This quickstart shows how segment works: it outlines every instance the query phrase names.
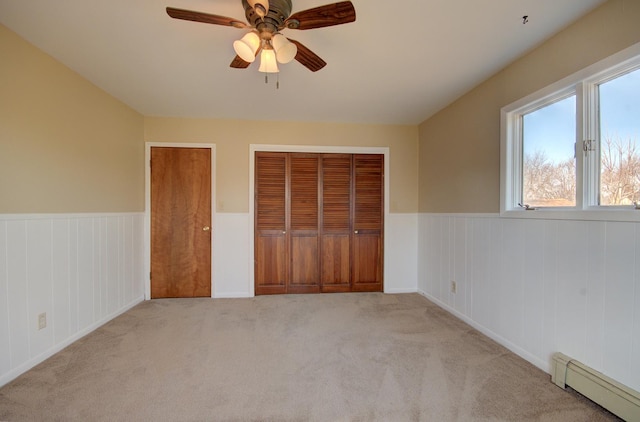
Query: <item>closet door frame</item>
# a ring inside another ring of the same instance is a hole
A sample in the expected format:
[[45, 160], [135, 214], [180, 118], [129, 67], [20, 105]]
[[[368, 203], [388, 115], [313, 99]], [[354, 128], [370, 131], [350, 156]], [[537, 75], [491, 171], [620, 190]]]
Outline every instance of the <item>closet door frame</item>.
[[[249, 277], [250, 295], [255, 297], [255, 233], [254, 229], [255, 213], [255, 200], [254, 196], [255, 188], [255, 152], [280, 152], [303, 153], [313, 153], [324, 154], [328, 153], [351, 154], [380, 154], [384, 156], [384, 220], [388, 222], [389, 212], [389, 195], [390, 191], [389, 186], [389, 170], [390, 160], [388, 147], [361, 147], [339, 146], [273, 145], [250, 144], [249, 153], [249, 220], [250, 224], [249, 231]], [[389, 237], [386, 232], [389, 224], [384, 224], [383, 228], [384, 232], [383, 239], [383, 262], [388, 262], [388, 251], [387, 242]], [[387, 271], [388, 265], [383, 265], [383, 280], [388, 280]], [[386, 283], [383, 283], [383, 288], [386, 293]]]

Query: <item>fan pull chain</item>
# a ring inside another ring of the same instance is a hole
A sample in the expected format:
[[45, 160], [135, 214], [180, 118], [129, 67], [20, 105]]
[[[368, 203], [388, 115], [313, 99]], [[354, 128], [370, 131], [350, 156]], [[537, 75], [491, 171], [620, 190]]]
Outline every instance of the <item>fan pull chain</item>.
[[[279, 73], [276, 73], [276, 89], [279, 89]], [[268, 73], [265, 73], [265, 84], [268, 84]]]

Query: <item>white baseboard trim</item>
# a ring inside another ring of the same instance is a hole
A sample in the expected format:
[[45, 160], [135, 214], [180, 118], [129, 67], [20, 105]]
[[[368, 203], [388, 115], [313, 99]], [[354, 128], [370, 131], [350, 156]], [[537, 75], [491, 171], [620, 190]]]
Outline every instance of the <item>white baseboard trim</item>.
[[545, 362], [518, 346], [510, 342], [501, 336], [474, 321], [465, 315], [454, 309], [432, 296], [421, 290], [417, 292], [432, 302], [480, 332], [529, 362], [550, 375], [552, 372], [551, 361]]
[[252, 298], [256, 296], [252, 294], [245, 292], [240, 292], [234, 293], [233, 292], [229, 293], [215, 294], [214, 299], [221, 299], [240, 298]]
[[6, 373], [0, 377], [0, 388], [15, 379], [21, 375], [65, 348], [115, 318], [131, 309], [145, 300], [143, 295], [133, 301], [122, 308], [108, 315], [76, 333], [37, 356]]
[[417, 293], [418, 291], [417, 289], [413, 288], [394, 288], [392, 289], [384, 289], [384, 293], [387, 294], [400, 294]]

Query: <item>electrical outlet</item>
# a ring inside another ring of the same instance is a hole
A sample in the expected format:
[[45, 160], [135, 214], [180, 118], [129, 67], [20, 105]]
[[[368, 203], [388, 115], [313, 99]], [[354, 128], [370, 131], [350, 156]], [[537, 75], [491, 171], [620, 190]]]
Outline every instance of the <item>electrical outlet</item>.
[[455, 294], [456, 292], [457, 294], [457, 284], [456, 282], [452, 280], [451, 283], [451, 293]]
[[38, 315], [38, 329], [40, 330], [46, 328], [47, 324], [46, 313], [42, 313]]

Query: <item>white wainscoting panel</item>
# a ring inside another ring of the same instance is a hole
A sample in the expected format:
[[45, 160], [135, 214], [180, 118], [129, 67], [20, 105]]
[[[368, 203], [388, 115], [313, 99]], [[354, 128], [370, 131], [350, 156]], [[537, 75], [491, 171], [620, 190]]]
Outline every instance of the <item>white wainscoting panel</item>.
[[249, 274], [251, 267], [249, 248], [249, 230], [253, 230], [253, 224], [249, 220], [249, 214], [217, 213], [216, 216], [214, 239], [214, 254], [213, 263], [214, 271], [213, 288], [213, 298], [254, 297], [254, 287], [249, 279]]
[[[421, 214], [419, 218], [418, 289], [424, 295], [547, 372], [551, 371], [552, 353], [562, 352], [636, 390], [640, 389], [640, 223], [502, 218], [496, 215]], [[457, 293], [453, 294], [450, 287], [451, 280], [457, 281]]]
[[[253, 225], [249, 214], [216, 213], [216, 231], [214, 235], [214, 297], [218, 298], [239, 297], [254, 297], [253, 272], [253, 252], [252, 235]], [[417, 292], [417, 282], [418, 216], [414, 214], [390, 214], [385, 222], [385, 277], [384, 281], [386, 293]]]
[[385, 223], [386, 228], [385, 233], [387, 237], [385, 243], [384, 278], [384, 289], [385, 293], [404, 293], [417, 291], [417, 278], [418, 218], [417, 214], [389, 214]]
[[[122, 214], [0, 215], [0, 386], [8, 382], [81, 337], [143, 300], [144, 294], [143, 259], [143, 213]], [[38, 316], [46, 312], [47, 328], [38, 329]]]

